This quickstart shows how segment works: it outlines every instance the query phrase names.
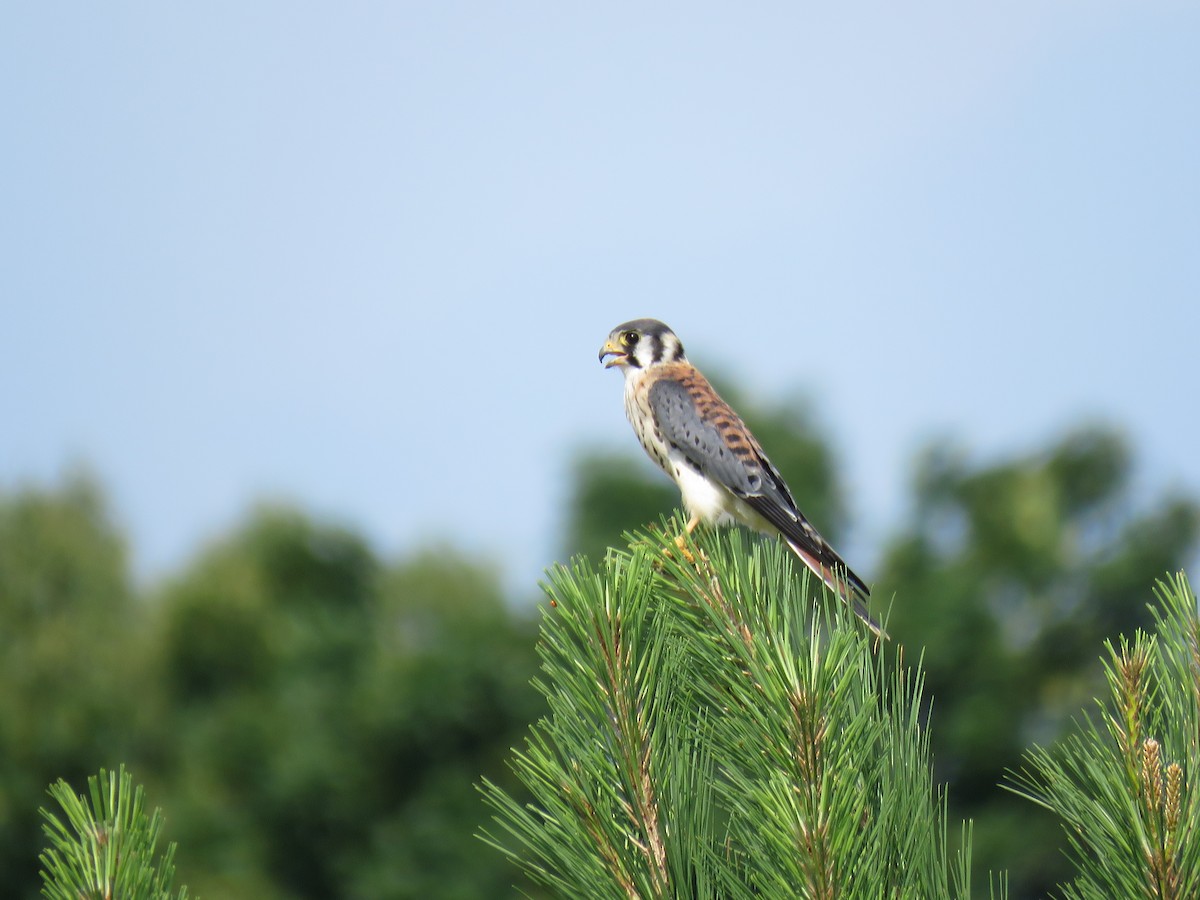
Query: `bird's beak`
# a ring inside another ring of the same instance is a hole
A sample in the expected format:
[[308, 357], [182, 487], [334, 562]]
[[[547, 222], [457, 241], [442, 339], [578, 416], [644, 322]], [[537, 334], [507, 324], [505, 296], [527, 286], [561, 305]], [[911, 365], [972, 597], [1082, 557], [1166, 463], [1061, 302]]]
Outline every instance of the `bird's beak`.
[[[602, 347], [599, 354], [599, 361], [604, 363], [605, 368], [609, 368], [625, 364], [628, 353], [610, 338]], [[610, 359], [606, 361], [606, 357], [614, 357]]]

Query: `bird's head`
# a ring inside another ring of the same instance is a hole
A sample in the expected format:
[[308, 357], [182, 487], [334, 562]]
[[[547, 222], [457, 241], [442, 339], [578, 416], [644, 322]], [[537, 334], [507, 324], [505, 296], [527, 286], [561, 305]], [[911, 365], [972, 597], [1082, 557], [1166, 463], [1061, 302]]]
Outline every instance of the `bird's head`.
[[685, 360], [683, 345], [671, 329], [662, 322], [652, 319], [637, 319], [618, 325], [609, 335], [599, 354], [599, 358], [606, 368], [621, 367], [628, 375], [631, 370], [645, 370], [655, 365]]

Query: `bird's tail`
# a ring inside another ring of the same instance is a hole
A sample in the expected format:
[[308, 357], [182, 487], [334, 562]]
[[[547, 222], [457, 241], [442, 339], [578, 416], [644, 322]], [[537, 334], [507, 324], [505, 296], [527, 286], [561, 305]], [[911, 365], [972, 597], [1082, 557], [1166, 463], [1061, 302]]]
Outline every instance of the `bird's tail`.
[[845, 566], [831, 565], [820, 560], [791, 540], [787, 540], [788, 545], [813, 573], [817, 575], [824, 583], [849, 605], [854, 612], [876, 636], [882, 639], [888, 639], [888, 635], [870, 613], [865, 602], [869, 596], [869, 592], [865, 585]]

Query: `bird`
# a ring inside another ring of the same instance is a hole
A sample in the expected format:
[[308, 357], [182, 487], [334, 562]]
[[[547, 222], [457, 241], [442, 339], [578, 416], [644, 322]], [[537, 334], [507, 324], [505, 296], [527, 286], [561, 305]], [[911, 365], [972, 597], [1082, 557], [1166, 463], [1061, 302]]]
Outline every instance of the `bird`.
[[[688, 518], [685, 529], [687, 536], [702, 522], [716, 526], [739, 523], [761, 533], [779, 535], [811, 571], [847, 602], [878, 637], [883, 631], [866, 610], [869, 587], [845, 562], [801, 512], [783, 478], [739, 415], [722, 399], [702, 373], [688, 361], [681, 341], [667, 325], [656, 319], [645, 318], [628, 321], [613, 329], [600, 349], [599, 360], [606, 368], [618, 368], [623, 371], [625, 412], [644, 451], [678, 485]], [[683, 549], [683, 535], [677, 544]]]

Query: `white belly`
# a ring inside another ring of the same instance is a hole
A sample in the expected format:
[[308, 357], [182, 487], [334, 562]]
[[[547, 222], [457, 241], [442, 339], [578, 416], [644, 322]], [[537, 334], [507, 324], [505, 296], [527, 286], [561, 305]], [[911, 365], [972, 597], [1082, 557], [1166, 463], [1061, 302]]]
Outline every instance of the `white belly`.
[[684, 506], [689, 515], [712, 525], [723, 525], [739, 523], [757, 531], [770, 533], [775, 529], [745, 503], [724, 487], [704, 477], [684, 461], [682, 454], [672, 449], [669, 454], [672, 469], [670, 473], [680, 489]]
[[[680, 489], [684, 506], [691, 517], [696, 517], [710, 524], [724, 524], [732, 517], [731, 507], [735, 499], [726, 489], [708, 480], [688, 465], [677, 458], [671, 459], [673, 477]], [[676, 457], [677, 453], [671, 453], [671, 457]]]

